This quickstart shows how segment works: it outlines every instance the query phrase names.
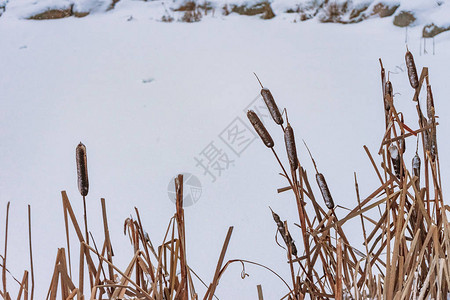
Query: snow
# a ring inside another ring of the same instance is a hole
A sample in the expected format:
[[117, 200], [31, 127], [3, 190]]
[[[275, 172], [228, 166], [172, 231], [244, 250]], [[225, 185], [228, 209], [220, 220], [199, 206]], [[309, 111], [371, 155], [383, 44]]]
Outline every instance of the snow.
[[[300, 240], [294, 199], [289, 192], [278, 194], [276, 190], [287, 185], [272, 154], [258, 138], [237, 157], [218, 137], [237, 117], [249, 124], [244, 113], [261, 90], [253, 72], [269, 87], [280, 109], [286, 107], [295, 133], [300, 161], [307, 169], [313, 190], [321, 195], [313, 179], [314, 169], [301, 139], [308, 143], [319, 169], [325, 176], [335, 204], [351, 207], [356, 203], [353, 172], [357, 172], [361, 197], [369, 195], [377, 186], [378, 180], [362, 147], [366, 144], [375, 157], [384, 129], [384, 120], [378, 58], [382, 58], [394, 87], [396, 110], [405, 112], [405, 123], [413, 129], [417, 127], [415, 106], [411, 99], [413, 94], [405, 70], [405, 30], [392, 26], [392, 18], [370, 20], [350, 26], [313, 22], [291, 23], [281, 17], [267, 22], [254, 18], [214, 15], [194, 24], [157, 22], [159, 13], [165, 12], [160, 2], [120, 1], [115, 9], [104, 14], [94, 14], [81, 19], [71, 18], [49, 21], [23, 21], [25, 9], [12, 1], [0, 21], [0, 167], [0, 221], [5, 219], [6, 202], [11, 201], [8, 261], [7, 266], [18, 279], [28, 266], [26, 209], [28, 203], [32, 206], [34, 255], [36, 278], [36, 299], [45, 299], [58, 247], [66, 247], [60, 190], [66, 190], [80, 221], [83, 215], [82, 201], [77, 189], [75, 147], [81, 141], [86, 145], [90, 185], [87, 201], [90, 230], [101, 241], [100, 197], [106, 198], [116, 263], [124, 268], [132, 256], [132, 248], [122, 233], [124, 221], [138, 206], [145, 229], [155, 245], [162, 241], [166, 225], [176, 209], [168, 196], [167, 187], [171, 178], [179, 172], [192, 173], [200, 179], [203, 188], [200, 200], [186, 210], [187, 253], [190, 265], [207, 283], [211, 280], [228, 226], [235, 226], [226, 259], [243, 258], [263, 263], [284, 277], [290, 278], [285, 253], [274, 241], [276, 229], [268, 205], [284, 220], [288, 220], [293, 240]], [[414, 55], [417, 68], [428, 66], [439, 121], [438, 136], [444, 193], [450, 177], [448, 168], [450, 124], [446, 116], [450, 115], [448, 75], [450, 60], [450, 33], [444, 33], [436, 37], [436, 54], [421, 55], [421, 28], [415, 27], [408, 31], [408, 46]], [[280, 299], [286, 291], [285, 286], [269, 272], [250, 265], [246, 265], [247, 279], [240, 279], [241, 265], [232, 265], [221, 280], [216, 293], [220, 299], [256, 299], [256, 284], [262, 284], [265, 299]], [[196, 164], [194, 159], [213, 141], [235, 161], [214, 183]], [[282, 132], [274, 123], [267, 123], [283, 163], [287, 164]], [[359, 223], [344, 226], [351, 234], [355, 246], [361, 250]], [[416, 143], [415, 138], [408, 138], [405, 156], [411, 161]], [[13, 291], [18, 285], [8, 276], [8, 286]], [[201, 294], [204, 288], [197, 281], [196, 286]], [[345, 210], [337, 210], [338, 217], [346, 214]]]
[[[223, 7], [244, 6], [250, 7], [261, 2], [269, 2], [277, 18], [281, 18], [289, 20], [299, 15], [285, 13], [290, 10], [295, 12], [299, 7], [306, 12], [316, 14], [316, 18], [320, 20], [327, 14], [327, 7], [336, 4], [342, 8], [346, 8], [342, 12], [341, 21], [348, 21], [352, 12], [363, 10], [362, 15], [370, 18], [373, 14], [373, 8], [380, 4], [392, 7], [399, 6], [395, 13], [396, 15], [403, 11], [412, 12], [417, 19], [412, 25], [424, 25], [434, 23], [439, 26], [440, 24], [447, 25], [450, 21], [449, 17], [450, 13], [449, 8], [450, 4], [448, 0], [434, 1], [408, 0], [336, 0], [328, 3], [322, 8], [324, 0], [273, 0], [269, 1], [257, 0], [214, 0], [206, 1], [201, 0], [196, 2], [201, 5], [206, 3], [214, 9], [212, 13], [217, 16], [221, 16]], [[52, 9], [63, 10], [72, 8], [73, 12], [94, 14], [101, 12], [109, 11], [113, 2], [112, 0], [26, 0], [13, 1], [7, 4], [7, 0], [0, 0], [0, 7], [7, 5], [5, 16], [13, 18], [25, 19]], [[155, 19], [160, 20], [168, 14], [179, 20], [185, 12], [174, 11], [189, 0], [173, 0], [169, 1], [163, 0], [146, 1], [130, 0], [121, 0], [115, 5], [122, 7], [121, 12], [126, 7], [140, 8], [146, 15]]]

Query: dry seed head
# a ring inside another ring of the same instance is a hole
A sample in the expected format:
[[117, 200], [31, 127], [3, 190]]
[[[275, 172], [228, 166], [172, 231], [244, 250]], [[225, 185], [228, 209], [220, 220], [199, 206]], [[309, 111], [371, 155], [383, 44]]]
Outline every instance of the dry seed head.
[[430, 120], [429, 118], [428, 123], [429, 125], [433, 124], [433, 125], [430, 129], [428, 144], [429, 144], [429, 149], [432, 161], [434, 162], [436, 157], [437, 151], [437, 141], [436, 126], [431, 118]]
[[79, 191], [82, 196], [86, 196], [88, 194], [89, 186], [88, 176], [87, 165], [87, 160], [86, 149], [85, 145], [80, 142], [78, 146], [76, 148], [76, 159], [77, 167], [78, 187]]
[[262, 140], [266, 147], [271, 148], [275, 145], [271, 136], [268, 132], [264, 125], [259, 118], [255, 112], [251, 110], [247, 111], [247, 116], [252, 125]]
[[406, 64], [408, 72], [408, 76], [410, 83], [411, 87], [415, 89], [419, 86], [419, 82], [416, 68], [414, 60], [412, 53], [408, 50], [407, 51], [405, 57]]
[[335, 205], [332, 197], [326, 182], [325, 178], [322, 173], [317, 173], [316, 176], [316, 180], [317, 182], [323, 198], [326, 205], [329, 209], [333, 209]]
[[393, 99], [393, 87], [391, 82], [389, 81], [388, 80], [385, 84], [384, 90], [385, 92], [384, 98], [385, 102], [385, 110], [388, 111], [390, 110], [390, 101], [394, 100]]
[[284, 131], [284, 135], [286, 148], [289, 161], [292, 170], [296, 170], [298, 167], [298, 161], [296, 147], [293, 129], [292, 128], [289, 123], [288, 123]]
[[412, 162], [413, 175], [418, 177], [419, 179], [420, 177], [420, 172], [421, 162], [420, 158], [416, 152], [416, 155], [413, 157]]
[[428, 130], [423, 131], [424, 138], [425, 148], [426, 151], [430, 151], [431, 149], [431, 144], [430, 133], [430, 129]]
[[261, 94], [272, 117], [276, 124], [281, 125], [283, 124], [283, 119], [275, 101], [269, 89], [265, 88], [261, 88]]
[[[406, 148], [405, 138], [401, 138], [399, 141], [399, 145], [402, 152], [403, 154], [404, 152], [405, 154]], [[402, 113], [401, 115], [401, 119], [400, 119], [403, 124], [404, 124], [404, 118]]]
[[429, 119], [432, 119], [434, 117], [435, 113], [434, 102], [431, 87], [430, 85], [427, 85], [427, 115]]
[[399, 140], [399, 145], [402, 152], [403, 153], [405, 153], [406, 149], [406, 145], [405, 140], [406, 139], [402, 138]]
[[400, 178], [400, 160], [399, 151], [397, 146], [393, 144], [391, 144], [389, 148], [391, 159], [394, 169], [394, 171], [397, 177]]
[[261, 86], [261, 94], [272, 117], [276, 124], [281, 125], [283, 124], [283, 119], [281, 114], [271, 93], [269, 89], [264, 87], [255, 72], [254, 74], [258, 81]]
[[290, 247], [292, 255], [297, 256], [297, 249], [291, 236], [289, 232], [287, 231], [286, 231], [285, 227], [278, 214], [277, 214], [269, 207], [271, 210], [273, 217], [274, 220], [277, 225], [277, 228], [285, 243], [287, 247]]

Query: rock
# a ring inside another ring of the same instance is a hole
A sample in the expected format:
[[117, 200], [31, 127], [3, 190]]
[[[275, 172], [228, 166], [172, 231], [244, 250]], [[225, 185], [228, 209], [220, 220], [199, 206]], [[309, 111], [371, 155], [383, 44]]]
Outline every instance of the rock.
[[89, 12], [78, 12], [74, 11], [73, 14], [74, 17], [78, 18], [82, 18], [87, 16], [88, 14], [89, 16]]
[[392, 16], [395, 12], [398, 9], [399, 5], [391, 5], [380, 2], [373, 7], [371, 15], [377, 15], [381, 18]]
[[271, 19], [275, 17], [275, 15], [270, 5], [270, 3], [265, 1], [266, 2], [261, 2], [250, 6], [244, 5], [233, 5], [231, 11], [237, 13], [241, 15], [245, 15], [249, 16], [260, 15], [262, 19]]
[[399, 27], [405, 27], [409, 26], [415, 22], [416, 18], [412, 12], [406, 11], [402, 11], [397, 15], [396, 15], [394, 19], [393, 24]]
[[72, 7], [65, 9], [51, 9], [33, 16], [29, 17], [29, 19], [38, 20], [39, 20], [60, 19], [72, 16]]
[[448, 31], [450, 30], [450, 26], [446, 27], [442, 27], [438, 26], [433, 23], [431, 24], [425, 25], [423, 29], [422, 36], [424, 38], [432, 38], [437, 35], [443, 32]]

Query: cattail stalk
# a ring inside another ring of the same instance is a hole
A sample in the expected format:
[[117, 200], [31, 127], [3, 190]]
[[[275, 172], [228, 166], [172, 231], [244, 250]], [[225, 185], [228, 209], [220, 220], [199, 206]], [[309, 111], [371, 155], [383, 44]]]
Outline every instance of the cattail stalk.
[[389, 112], [390, 108], [390, 102], [393, 101], [393, 88], [392, 84], [389, 80], [385, 83], [384, 90], [384, 98], [385, 108], [386, 112]]
[[323, 174], [319, 172], [314, 159], [305, 141], [303, 141], [313, 163], [314, 167], [316, 171], [316, 180], [322, 195], [324, 201], [327, 208], [332, 209], [335, 207], [334, 202]]
[[420, 191], [420, 172], [421, 162], [420, 158], [416, 152], [416, 154], [412, 160], [412, 164], [413, 176], [415, 176], [417, 177], [416, 186], [417, 190]]
[[297, 249], [293, 240], [289, 232], [285, 230], [285, 227], [278, 214], [276, 214], [271, 208], [272, 215], [274, 220], [277, 225], [278, 230], [284, 241], [287, 247], [291, 249], [291, 254], [295, 256], [297, 256]]
[[80, 142], [78, 146], [76, 148], [76, 160], [77, 166], [78, 184], [78, 188], [80, 193], [83, 197], [87, 195], [89, 190], [89, 183], [88, 179], [87, 162], [86, 149], [85, 145]]
[[[405, 139], [403, 136], [399, 141], [400, 151], [401, 149], [402, 153], [405, 153], [406, 149], [406, 144]], [[404, 123], [404, 119], [403, 114], [401, 114], [401, 118], [400, 120], [403, 125]], [[404, 134], [404, 130], [402, 128], [402, 134]]]
[[291, 168], [291, 169], [295, 171], [298, 167], [298, 161], [296, 147], [294, 133], [292, 128], [288, 122], [287, 126], [284, 131], [284, 135], [286, 148], [289, 161]]
[[433, 119], [429, 119], [428, 122], [429, 125], [433, 125], [430, 129], [429, 138], [429, 142], [428, 140], [429, 145], [429, 149], [432, 162], [434, 162], [436, 157], [437, 151], [437, 141], [436, 130], [436, 126]]
[[332, 209], [335, 207], [334, 202], [326, 182], [325, 178], [322, 173], [317, 173], [316, 176], [316, 180], [327, 208]]
[[391, 159], [394, 169], [394, 171], [397, 177], [400, 178], [400, 174], [401, 164], [399, 152], [397, 145], [391, 144], [389, 148], [389, 154], [390, 152]]
[[250, 109], [247, 113], [248, 118], [255, 130], [258, 134], [263, 142], [268, 148], [272, 148], [274, 145], [273, 139], [255, 112], [251, 110]]
[[405, 59], [408, 72], [408, 77], [412, 88], [417, 89], [419, 85], [419, 81], [417, 73], [417, 71], [412, 53], [408, 50], [407, 51], [405, 55]]
[[427, 85], [427, 115], [429, 119], [432, 119], [434, 117], [435, 113], [434, 103], [433, 96], [432, 92], [431, 87], [430, 85]]
[[268, 88], [263, 87], [263, 86], [257, 75], [254, 73], [257, 79], [261, 86], [261, 96], [262, 96], [271, 115], [276, 124], [281, 125], [283, 124], [283, 119], [279, 109], [274, 99], [272, 94]]
[[76, 149], [76, 159], [77, 167], [78, 183], [78, 187], [79, 191], [83, 198], [84, 217], [85, 229], [86, 241], [89, 245], [89, 238], [87, 220], [87, 215], [86, 202], [85, 198], [88, 193], [89, 189], [88, 173], [87, 168], [87, 160], [86, 149], [85, 145], [80, 142]]

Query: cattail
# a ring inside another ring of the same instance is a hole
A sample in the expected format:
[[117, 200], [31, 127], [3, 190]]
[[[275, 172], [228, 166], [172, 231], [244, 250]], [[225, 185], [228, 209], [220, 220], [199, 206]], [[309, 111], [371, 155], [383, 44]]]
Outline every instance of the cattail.
[[[399, 145], [402, 152], [403, 153], [405, 153], [406, 149], [406, 146], [405, 139], [403, 136], [399, 141]], [[402, 113], [401, 115], [401, 123], [405, 124], [404, 123], [404, 118]]]
[[[413, 176], [415, 176], [417, 177], [416, 186], [419, 187], [420, 187], [420, 172], [421, 162], [420, 158], [416, 152], [416, 155], [413, 157], [412, 162]], [[417, 188], [418, 190], [420, 189], [418, 188]]]
[[381, 68], [381, 74], [382, 88], [383, 96], [385, 93], [385, 70], [383, 66], [381, 58], [379, 58], [379, 60]]
[[250, 110], [247, 112], [247, 116], [252, 125], [262, 140], [265, 145], [269, 148], [271, 148], [274, 146], [274, 142], [271, 136], [268, 132], [264, 125], [261, 121], [258, 116], [254, 111]]
[[316, 180], [318, 184], [320, 190], [322, 194], [322, 196], [326, 205], [329, 209], [333, 209], [335, 205], [332, 197], [326, 182], [325, 178], [322, 173], [317, 173], [316, 176]]
[[400, 138], [402, 139], [399, 139], [399, 145], [402, 152], [403, 153], [405, 153], [406, 147], [405, 139], [404, 138]]
[[286, 245], [286, 246], [291, 248], [291, 254], [295, 256], [297, 256], [297, 249], [291, 236], [289, 232], [286, 232], [284, 225], [280, 218], [278, 214], [277, 214], [271, 209], [272, 214], [274, 220], [277, 225], [278, 230], [284, 241]]
[[385, 110], [388, 111], [390, 110], [390, 101], [394, 100], [393, 99], [393, 87], [391, 82], [389, 81], [388, 80], [385, 84], [384, 91], [385, 91], [384, 98], [385, 106]]
[[88, 194], [89, 186], [87, 167], [87, 162], [86, 149], [85, 145], [80, 142], [77, 147], [76, 150], [77, 176], [78, 174], [78, 187], [79, 191], [82, 196], [86, 196]]
[[281, 125], [283, 124], [283, 119], [275, 101], [269, 89], [264, 87], [263, 86], [257, 75], [255, 74], [256, 77], [261, 86], [261, 96], [262, 96], [271, 115], [276, 124]]
[[333, 209], [334, 207], [334, 202], [333, 200], [327, 184], [325, 178], [323, 174], [319, 173], [317, 166], [313, 157], [310, 150], [305, 141], [303, 141], [305, 145], [313, 163], [314, 167], [316, 171], [316, 180], [320, 190], [323, 198], [326, 205], [329, 209]]
[[423, 131], [425, 148], [426, 151], [430, 151], [431, 149], [431, 142], [430, 133], [430, 129]]
[[435, 113], [434, 102], [431, 87], [430, 85], [427, 85], [427, 115], [429, 119], [432, 119], [434, 117]]
[[400, 178], [400, 164], [401, 166], [399, 151], [397, 146], [393, 144], [391, 144], [389, 148], [391, 159], [394, 169], [394, 171], [397, 177]]
[[434, 125], [430, 128], [428, 144], [431, 157], [431, 159], [434, 163], [436, 157], [437, 151], [437, 145], [436, 126], [433, 120], [431, 119], [428, 120], [428, 125]]
[[411, 87], [415, 89], [418, 88], [419, 84], [419, 82], [416, 68], [414, 60], [412, 53], [408, 50], [407, 51], [405, 57], [406, 64], [408, 72], [408, 75]]
[[298, 161], [296, 147], [293, 129], [292, 128], [288, 122], [287, 126], [284, 131], [285, 144], [290, 165], [292, 170], [296, 170], [298, 167]]

